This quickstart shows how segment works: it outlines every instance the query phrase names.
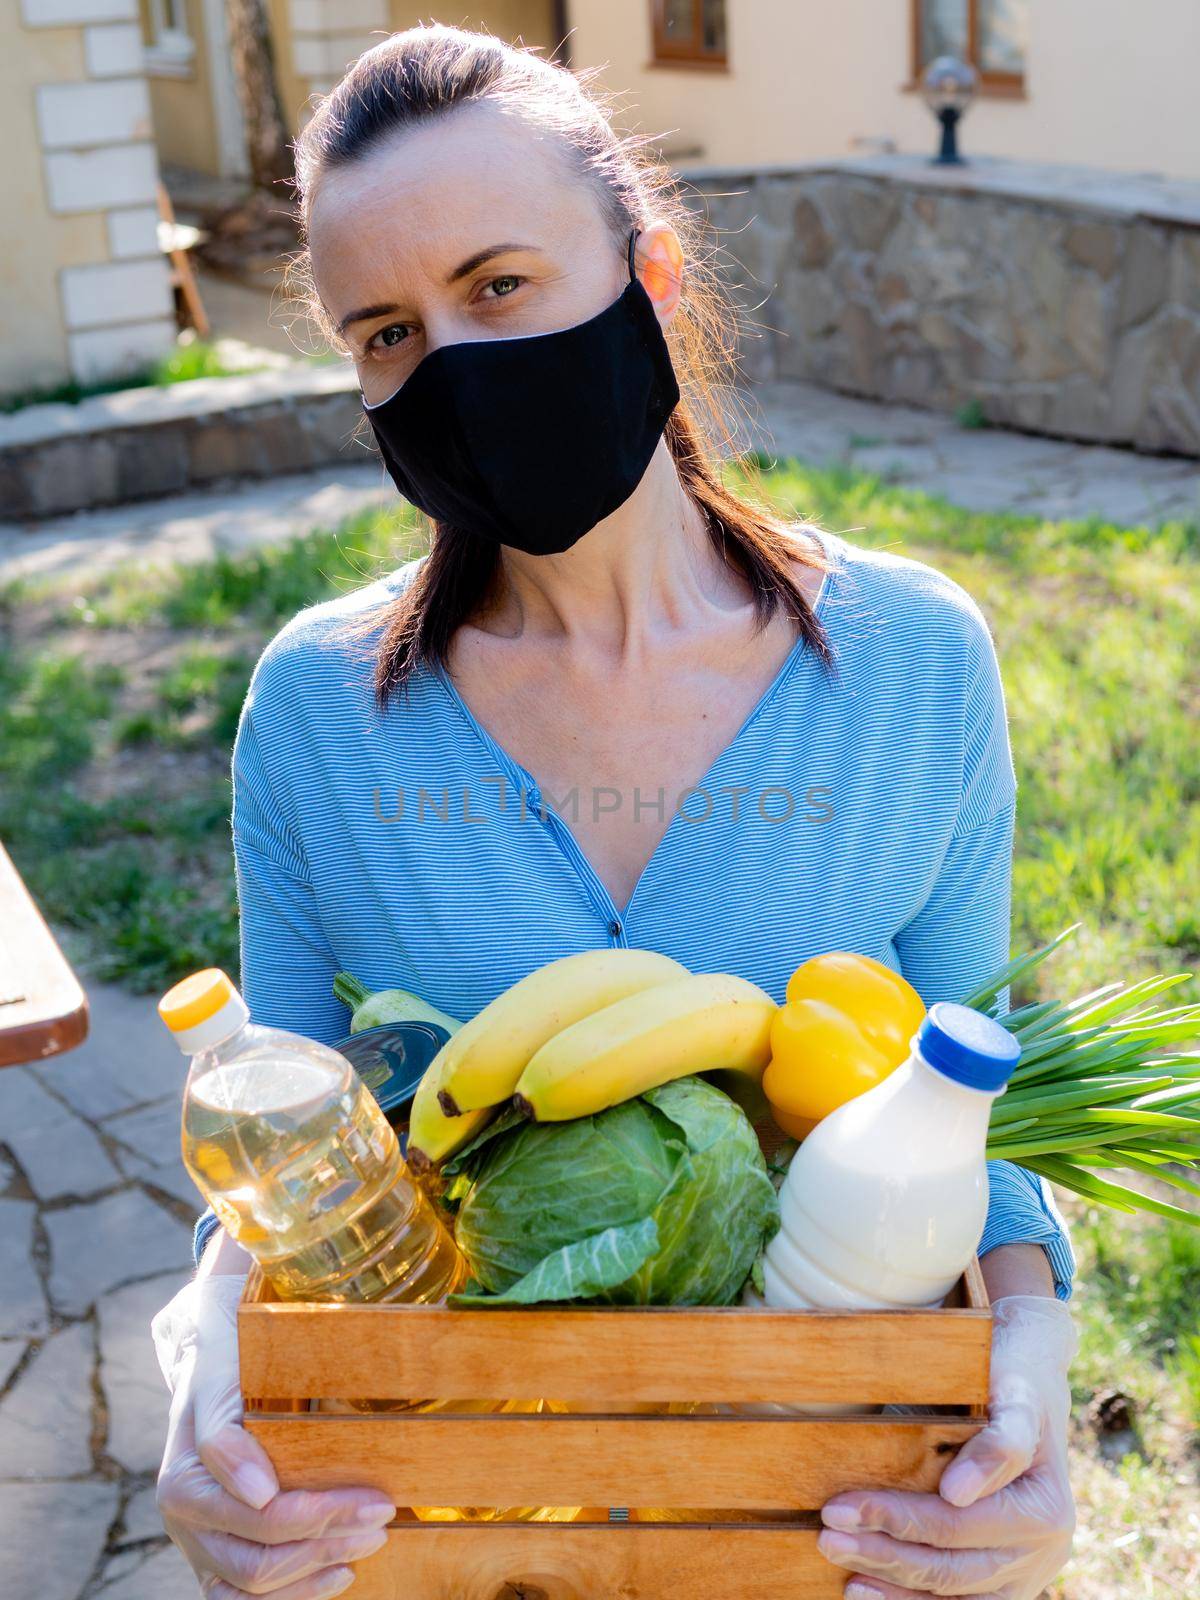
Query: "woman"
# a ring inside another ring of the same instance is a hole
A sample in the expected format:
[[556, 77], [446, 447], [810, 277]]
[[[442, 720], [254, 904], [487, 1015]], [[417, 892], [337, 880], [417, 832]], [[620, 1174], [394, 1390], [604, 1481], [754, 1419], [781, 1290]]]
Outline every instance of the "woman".
[[[542, 961], [607, 942], [657, 948], [698, 970], [736, 971], [781, 997], [789, 972], [814, 952], [850, 947], [900, 967], [927, 1001], [962, 997], [1007, 956], [1015, 785], [995, 653], [978, 607], [956, 584], [913, 560], [870, 553], [811, 527], [790, 528], [721, 487], [703, 420], [723, 347], [721, 302], [697, 255], [691, 221], [662, 176], [567, 72], [485, 37], [433, 26], [393, 37], [366, 54], [313, 115], [296, 152], [313, 285], [321, 314], [355, 361], [368, 417], [396, 485], [435, 519], [431, 554], [348, 597], [301, 612], [267, 648], [255, 671], [235, 745], [233, 828], [242, 920], [244, 992], [254, 1019], [334, 1042], [347, 1026], [330, 981], [345, 966], [373, 988], [399, 985], [464, 1018]], [[983, 1266], [997, 1311], [991, 1424], [946, 1473], [940, 1495], [844, 1494], [826, 1508], [822, 1549], [851, 1574], [847, 1595], [1037, 1594], [1066, 1557], [1072, 1516], [1065, 1469], [1071, 1251], [1044, 1186], [1021, 1170], [996, 1163]], [[175, 1401], [159, 1493], [165, 1521], [214, 1600], [250, 1593], [316, 1600], [351, 1582], [350, 1563], [379, 1546], [390, 1509], [375, 1493], [279, 1494], [268, 1460], [240, 1429], [232, 1310], [247, 1258], [203, 1223], [199, 1279], [157, 1322]]]

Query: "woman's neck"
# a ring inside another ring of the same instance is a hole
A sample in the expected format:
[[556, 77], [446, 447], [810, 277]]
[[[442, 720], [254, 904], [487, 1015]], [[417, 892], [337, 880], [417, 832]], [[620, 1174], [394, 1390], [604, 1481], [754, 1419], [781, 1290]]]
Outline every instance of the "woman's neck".
[[728, 623], [731, 613], [744, 611], [748, 628], [753, 627], [753, 608], [743, 580], [721, 560], [711, 541], [702, 515], [681, 484], [675, 463], [663, 440], [635, 494], [568, 551], [554, 556], [532, 556], [506, 549], [502, 556], [499, 590], [481, 625], [488, 631], [511, 637], [539, 638], [626, 664], [678, 635], [710, 627], [718, 614]]

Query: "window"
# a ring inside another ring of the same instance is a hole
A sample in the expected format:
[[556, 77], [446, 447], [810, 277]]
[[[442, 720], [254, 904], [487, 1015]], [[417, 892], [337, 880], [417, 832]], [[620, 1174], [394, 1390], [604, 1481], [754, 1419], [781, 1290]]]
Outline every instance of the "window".
[[912, 78], [918, 82], [926, 66], [939, 55], [950, 54], [972, 64], [980, 75], [981, 87], [1000, 93], [1023, 91], [1028, 46], [1029, 0], [913, 0]]
[[144, 52], [147, 69], [150, 73], [162, 76], [190, 76], [195, 52], [195, 44], [188, 27], [187, 0], [149, 0], [148, 9], [149, 40]]
[[653, 61], [657, 64], [723, 67], [727, 64], [725, 0], [652, 0]]

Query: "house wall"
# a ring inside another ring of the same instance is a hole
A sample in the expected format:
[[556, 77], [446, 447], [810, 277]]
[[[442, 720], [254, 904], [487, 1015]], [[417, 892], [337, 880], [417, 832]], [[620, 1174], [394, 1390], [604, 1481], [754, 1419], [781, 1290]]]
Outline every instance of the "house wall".
[[176, 329], [167, 269], [157, 244], [156, 166], [147, 89], [140, 61], [135, 0], [23, 0], [5, 29], [0, 59], [0, 207], [19, 232], [19, 247], [0, 251], [0, 393], [22, 393], [74, 378], [89, 381], [147, 362], [171, 345]]
[[[294, 69], [304, 86], [301, 102], [311, 93], [328, 91], [355, 58], [385, 35], [432, 19], [428, 10], [408, 0], [289, 0], [290, 40]], [[525, 43], [552, 48], [553, 7], [549, 0], [485, 0], [461, 13], [456, 9], [439, 8], [442, 15], [431, 20], [446, 20], [467, 29], [482, 27], [505, 39], [523, 38]]]
[[[844, 155], [860, 140], [891, 139], [901, 151], [933, 150], [935, 126], [918, 95], [902, 90], [910, 71], [910, 3], [898, 0], [727, 0], [730, 71], [651, 66], [650, 0], [568, 0], [574, 63], [604, 65], [604, 81], [631, 103], [623, 120], [663, 139], [667, 152], [721, 166], [783, 163]], [[1195, 109], [1200, 62], [1200, 4], [1195, 0], [1156, 0], [1152, 7], [1123, 0], [1032, 0], [1027, 99], [978, 99], [964, 125], [963, 146], [982, 154], [1084, 163], [1123, 171], [1154, 171], [1200, 179], [1200, 122]]]
[[308, 80], [298, 70], [294, 45], [293, 24], [294, 0], [268, 0], [268, 9], [276, 57], [276, 69], [281, 101], [290, 132], [294, 135], [303, 119], [305, 105], [312, 91]]
[[[515, 42], [519, 39], [529, 46], [539, 46], [548, 54], [558, 42], [552, 35], [554, 7], [550, 0], [486, 0], [483, 4], [468, 5], [463, 15], [454, 7], [441, 7], [432, 14], [434, 19], [468, 29], [482, 28], [505, 40]], [[393, 30], [412, 27], [418, 20], [430, 20], [429, 9], [398, 0], [390, 0], [390, 13]]]
[[[188, 31], [196, 46], [194, 54], [183, 73], [158, 74], [152, 65], [148, 67], [152, 112], [160, 161], [214, 174], [220, 172], [209, 55], [205, 45], [205, 24], [203, 0], [185, 0]], [[148, 0], [140, 0], [143, 38], [148, 41], [152, 38]]]
[[[311, 96], [325, 92], [357, 56], [388, 33], [411, 27], [428, 15], [406, 0], [266, 0], [276, 54], [276, 71], [284, 113], [293, 136], [303, 122]], [[197, 49], [186, 71], [160, 75], [150, 68], [151, 103], [161, 161], [212, 175], [230, 175], [230, 158], [222, 159], [211, 47], [208, 32], [212, 6], [205, 0], [186, 0], [189, 30]], [[464, 16], [453, 13], [457, 26], [482, 27], [505, 39], [520, 39], [549, 51], [553, 46], [553, 0], [494, 0], [476, 5]], [[151, 38], [149, 0], [139, 0], [144, 37]]]
[[7, 154], [0, 171], [0, 194], [6, 219], [21, 218], [22, 249], [5, 248], [0, 255], [0, 392], [58, 382], [67, 372], [66, 332], [61, 319], [55, 265], [89, 261], [102, 246], [103, 219], [95, 215], [56, 217], [49, 211], [35, 113], [32, 84], [68, 80], [83, 74], [82, 36], [78, 33], [32, 34], [20, 32], [0, 54], [0, 146]]
[[[726, 165], [774, 164], [844, 155], [867, 142], [889, 141], [904, 152], [933, 149], [934, 125], [919, 96], [902, 88], [909, 76], [910, 0], [840, 0], [834, 9], [815, 0], [728, 0], [729, 72], [651, 64], [650, 0], [567, 0], [572, 54], [577, 66], [601, 66], [603, 80], [627, 102], [619, 120], [661, 137], [667, 153], [680, 160]], [[1194, 113], [1196, 76], [1200, 66], [1199, 0], [1157, 0], [1153, 8], [1130, 6], [1126, 0], [1056, 0], [1032, 6], [1027, 99], [979, 98], [964, 127], [964, 147], [982, 154], [1080, 162], [1121, 171], [1152, 171], [1200, 179], [1200, 121]], [[430, 12], [408, 0], [269, 0], [283, 106], [294, 131], [312, 94], [326, 91], [353, 58], [380, 36], [428, 19]], [[206, 0], [185, 0], [197, 52], [186, 77], [150, 77], [154, 121], [162, 160], [216, 174], [221, 168], [206, 31]], [[485, 0], [459, 12], [436, 7], [434, 15], [551, 50], [555, 44], [553, 0]]]

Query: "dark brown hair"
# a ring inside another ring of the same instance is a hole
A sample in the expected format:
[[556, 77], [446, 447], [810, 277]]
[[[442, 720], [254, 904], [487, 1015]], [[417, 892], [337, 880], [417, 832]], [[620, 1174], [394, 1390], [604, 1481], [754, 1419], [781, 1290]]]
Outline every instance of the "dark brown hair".
[[[364, 156], [399, 130], [425, 123], [464, 104], [486, 101], [556, 137], [582, 179], [594, 185], [617, 249], [623, 250], [630, 231], [656, 221], [670, 221], [682, 240], [686, 264], [682, 299], [667, 335], [682, 398], [668, 422], [665, 437], [685, 491], [700, 511], [716, 550], [750, 587], [761, 628], [782, 608], [826, 667], [832, 667], [832, 647], [793, 570], [793, 562], [823, 570], [826, 561], [815, 543], [800, 549], [781, 517], [724, 486], [719, 462], [734, 451], [725, 410], [732, 388], [739, 318], [704, 242], [704, 220], [684, 202], [679, 184], [645, 138], [617, 134], [612, 125], [613, 103], [596, 88], [593, 73], [580, 75], [489, 35], [433, 24], [392, 35], [360, 57], [330, 94], [320, 101], [296, 143], [297, 189], [305, 227], [315, 181]], [[375, 693], [382, 709], [422, 663], [444, 664], [455, 631], [487, 604], [499, 569], [499, 548], [443, 521], [433, 521], [429, 553], [406, 590], [352, 630], [382, 632], [375, 646]], [[305, 250], [289, 271], [330, 342], [338, 342], [315, 297]]]

